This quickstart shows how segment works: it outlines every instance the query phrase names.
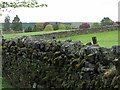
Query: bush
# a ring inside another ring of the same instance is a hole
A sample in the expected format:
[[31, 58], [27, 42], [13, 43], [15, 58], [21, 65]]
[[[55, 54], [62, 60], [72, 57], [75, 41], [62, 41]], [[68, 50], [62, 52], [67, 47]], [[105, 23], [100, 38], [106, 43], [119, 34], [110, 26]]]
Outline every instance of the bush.
[[72, 26], [68, 25], [66, 25], [66, 30], [68, 30], [72, 29]]
[[65, 30], [66, 28], [64, 24], [59, 24], [58, 26], [59, 30]]
[[45, 27], [44, 31], [52, 31], [53, 30], [53, 26], [50, 24], [49, 24]]
[[93, 23], [91, 26], [91, 28], [99, 28], [101, 26], [100, 23]]

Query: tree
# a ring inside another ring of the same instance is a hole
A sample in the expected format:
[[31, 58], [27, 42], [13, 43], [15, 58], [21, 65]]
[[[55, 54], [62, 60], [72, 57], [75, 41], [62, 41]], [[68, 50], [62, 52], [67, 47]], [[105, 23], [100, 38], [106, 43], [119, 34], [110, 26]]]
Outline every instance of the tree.
[[33, 30], [31, 26], [30, 26], [24, 30], [26, 31], [24, 32], [32, 32]]
[[36, 23], [36, 27], [37, 31], [43, 31], [44, 27], [42, 23]]
[[48, 24], [51, 24], [48, 22], [47, 22], [43, 23], [44, 30], [45, 28]]
[[[42, 7], [46, 6], [46, 7], [49, 5], [45, 4], [40, 4], [35, 0], [26, 0], [28, 1], [24, 0], [20, 1], [22, 0], [15, 0], [11, 2], [10, 0], [8, 2], [2, 1], [0, 3], [0, 16], [2, 16], [2, 13], [6, 11], [8, 12], [12, 11], [10, 10], [8, 11], [9, 6], [11, 8], [27, 7], [30, 8], [34, 8], [37, 7], [35, 8]], [[2, 29], [1, 32], [2, 34]]]
[[55, 30], [56, 30], [60, 29], [58, 27], [58, 22], [56, 22], [53, 26], [54, 31]]
[[[0, 2], [0, 15], [2, 15], [2, 11], [4, 12], [4, 11], [7, 11], [7, 10], [9, 7], [13, 7], [13, 8], [19, 8], [19, 7], [28, 7], [28, 8], [34, 8], [35, 7], [37, 8], [37, 7], [43, 7], [43, 6], [46, 6], [47, 7], [47, 4], [39, 4], [36, 0], [27, 0], [27, 1], [26, 0], [14, 0], [14, 2], [10, 2], [10, 1], [9, 2], [2, 1]], [[3, 10], [2, 9], [3, 9]], [[5, 9], [5, 10], [4, 10]]]
[[90, 28], [90, 25], [87, 23], [82, 23], [79, 27], [79, 29], [85, 29]]
[[104, 17], [101, 21], [101, 26], [113, 25], [113, 21], [108, 17]]
[[36, 32], [37, 31], [37, 27], [38, 26], [34, 25], [33, 30], [33, 32]]
[[100, 27], [100, 23], [96, 23], [98, 22], [94, 23], [91, 25], [91, 28], [99, 28]]
[[3, 31], [9, 31], [10, 29], [10, 17], [7, 15], [5, 18], [3, 25]]
[[22, 22], [20, 22], [20, 19], [17, 14], [14, 18], [14, 20], [12, 22], [12, 27], [11, 25], [12, 30], [17, 31], [23, 30], [22, 29]]
[[59, 30], [65, 30], [66, 28], [64, 24], [59, 24], [58, 26]]
[[49, 24], [45, 27], [44, 31], [53, 31], [53, 26], [50, 24]]

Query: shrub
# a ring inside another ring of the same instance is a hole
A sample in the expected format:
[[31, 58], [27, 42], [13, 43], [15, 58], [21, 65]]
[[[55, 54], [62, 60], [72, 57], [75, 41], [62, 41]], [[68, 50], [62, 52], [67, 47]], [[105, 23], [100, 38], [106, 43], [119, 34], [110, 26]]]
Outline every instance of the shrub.
[[68, 30], [72, 29], [72, 26], [68, 25], [66, 25], [66, 30]]
[[66, 28], [64, 24], [59, 24], [58, 26], [59, 30], [65, 30]]
[[50, 24], [49, 24], [45, 27], [44, 31], [52, 31], [53, 30], [53, 26]]
[[98, 22], [94, 23], [91, 25], [91, 28], [99, 28], [100, 27], [100, 23], [96, 23]]

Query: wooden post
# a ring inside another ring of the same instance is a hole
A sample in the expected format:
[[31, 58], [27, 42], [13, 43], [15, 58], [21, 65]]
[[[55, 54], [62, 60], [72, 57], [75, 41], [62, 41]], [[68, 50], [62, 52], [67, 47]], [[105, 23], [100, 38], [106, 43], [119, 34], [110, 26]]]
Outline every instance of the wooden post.
[[97, 44], [97, 38], [96, 37], [92, 37], [92, 40], [93, 44]]

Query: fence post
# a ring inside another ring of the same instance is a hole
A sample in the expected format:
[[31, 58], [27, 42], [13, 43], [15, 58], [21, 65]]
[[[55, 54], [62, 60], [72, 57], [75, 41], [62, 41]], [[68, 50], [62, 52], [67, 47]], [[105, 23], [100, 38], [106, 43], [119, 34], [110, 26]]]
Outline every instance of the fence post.
[[97, 38], [96, 37], [92, 37], [92, 40], [93, 44], [97, 44]]

